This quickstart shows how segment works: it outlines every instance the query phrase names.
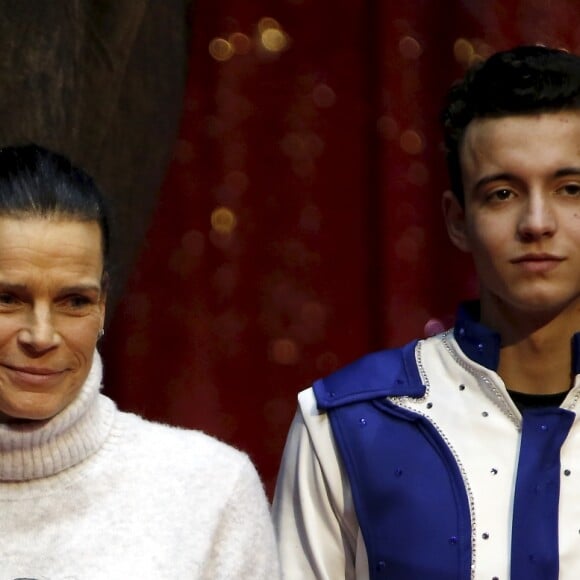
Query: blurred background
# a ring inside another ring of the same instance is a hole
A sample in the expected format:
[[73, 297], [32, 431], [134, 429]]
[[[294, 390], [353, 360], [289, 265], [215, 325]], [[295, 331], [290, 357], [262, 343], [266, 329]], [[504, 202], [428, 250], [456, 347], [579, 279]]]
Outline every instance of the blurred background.
[[448, 187], [438, 117], [447, 88], [472, 63], [495, 51], [523, 43], [542, 43], [580, 52], [577, 0], [267, 0], [67, 0], [0, 0], [0, 143], [35, 141], [63, 152], [95, 175], [116, 213], [114, 288], [104, 344], [106, 391], [125, 410], [184, 427], [201, 429], [250, 453], [271, 495], [286, 434], [295, 410], [297, 393], [317, 378], [371, 350], [398, 345], [452, 324], [457, 301], [477, 295], [477, 288], [468, 259], [452, 248], [442, 227], [440, 195]]

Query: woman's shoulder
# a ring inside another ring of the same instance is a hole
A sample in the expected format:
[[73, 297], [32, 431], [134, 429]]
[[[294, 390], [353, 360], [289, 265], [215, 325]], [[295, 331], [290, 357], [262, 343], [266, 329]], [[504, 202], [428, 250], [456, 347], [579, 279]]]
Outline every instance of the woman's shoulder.
[[140, 459], [150, 465], [154, 463], [158, 469], [165, 464], [172, 470], [182, 469], [199, 473], [206, 468], [217, 474], [227, 470], [232, 476], [234, 472], [246, 470], [253, 467], [246, 453], [231, 445], [201, 431], [174, 426], [148, 420], [132, 413], [120, 412], [118, 419], [118, 435], [121, 439], [121, 444], [130, 458]]

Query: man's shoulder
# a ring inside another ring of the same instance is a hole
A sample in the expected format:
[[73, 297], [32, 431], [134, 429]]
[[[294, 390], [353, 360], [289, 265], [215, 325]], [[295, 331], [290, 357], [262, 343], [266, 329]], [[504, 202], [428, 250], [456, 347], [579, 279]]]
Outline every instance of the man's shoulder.
[[330, 409], [352, 403], [379, 398], [398, 396], [422, 396], [425, 389], [420, 378], [415, 357], [415, 352], [418, 341], [416, 340], [398, 348], [386, 349], [368, 354], [327, 376], [316, 381], [313, 385], [313, 389], [319, 408], [324, 409]]

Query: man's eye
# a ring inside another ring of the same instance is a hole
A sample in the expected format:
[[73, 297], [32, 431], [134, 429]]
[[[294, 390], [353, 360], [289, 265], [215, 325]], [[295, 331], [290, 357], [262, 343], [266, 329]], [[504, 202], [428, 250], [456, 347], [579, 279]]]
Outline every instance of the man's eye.
[[493, 201], [494, 200], [504, 201], [510, 198], [513, 194], [511, 190], [507, 189], [501, 189], [493, 191], [489, 196], [489, 199]]
[[574, 197], [576, 196], [580, 196], [580, 184], [576, 183], [571, 183], [563, 186], [559, 189], [559, 191], [568, 196]]

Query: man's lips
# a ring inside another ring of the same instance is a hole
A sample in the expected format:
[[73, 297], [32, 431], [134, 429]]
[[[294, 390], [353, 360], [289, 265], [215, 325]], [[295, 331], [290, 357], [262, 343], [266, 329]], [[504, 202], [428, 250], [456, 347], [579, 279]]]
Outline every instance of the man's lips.
[[559, 262], [564, 260], [564, 258], [556, 255], [545, 253], [528, 253], [510, 260], [514, 263], [524, 262], [531, 261], [555, 261]]
[[563, 257], [546, 253], [528, 253], [510, 260], [512, 264], [518, 265], [531, 272], [545, 272], [555, 268], [566, 259]]

